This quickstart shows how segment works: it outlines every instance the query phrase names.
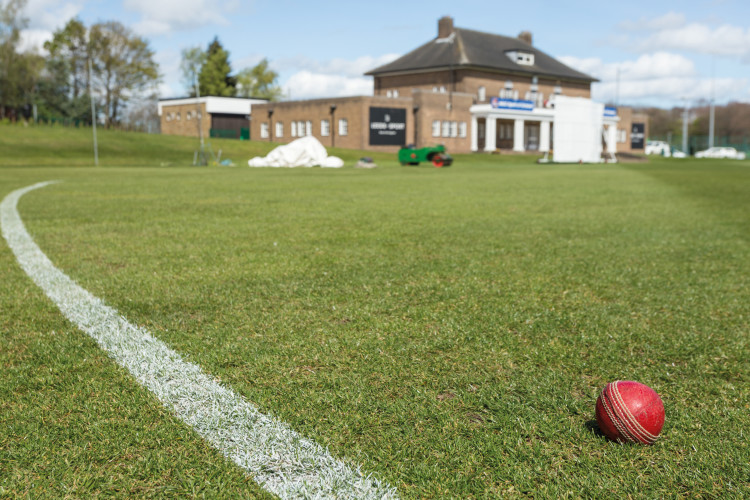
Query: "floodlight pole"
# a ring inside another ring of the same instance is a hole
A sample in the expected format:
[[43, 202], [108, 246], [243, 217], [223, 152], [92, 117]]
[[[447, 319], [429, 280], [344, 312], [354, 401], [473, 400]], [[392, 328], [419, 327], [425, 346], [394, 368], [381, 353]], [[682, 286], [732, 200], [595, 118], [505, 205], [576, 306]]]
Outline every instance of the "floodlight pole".
[[682, 98], [685, 102], [683, 114], [682, 147], [684, 153], [689, 155], [688, 146], [688, 107], [687, 98]]
[[712, 55], [712, 62], [711, 95], [710, 105], [709, 128], [709, 142], [708, 147], [711, 148], [714, 146], [715, 125], [715, 121], [714, 90], [714, 64], [715, 60]]
[[94, 150], [94, 154], [95, 166], [98, 166], [98, 145], [97, 140], [96, 119], [95, 102], [93, 94], [92, 87], [91, 83], [93, 75], [92, 63], [91, 58], [88, 59], [89, 79], [89, 91], [91, 103], [92, 121], [93, 138]]

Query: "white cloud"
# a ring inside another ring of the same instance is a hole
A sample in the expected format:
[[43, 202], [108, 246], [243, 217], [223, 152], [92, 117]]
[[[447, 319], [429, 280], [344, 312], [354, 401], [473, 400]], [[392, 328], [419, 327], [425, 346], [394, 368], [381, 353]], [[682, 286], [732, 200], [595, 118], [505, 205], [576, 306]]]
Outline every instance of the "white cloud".
[[236, 1], [186, 0], [124, 0], [123, 5], [125, 9], [140, 14], [143, 18], [134, 25], [134, 30], [143, 35], [160, 35], [174, 31], [185, 30], [211, 24], [224, 25], [230, 24], [224, 14], [230, 13], [238, 7]]
[[368, 56], [363, 56], [353, 60], [349, 60], [338, 58], [325, 61], [320, 61], [301, 56], [293, 58], [283, 58], [273, 65], [283, 71], [288, 69], [305, 70], [310, 72], [331, 75], [341, 75], [349, 77], [360, 77], [366, 72], [380, 66], [388, 63], [399, 57], [399, 54], [386, 54], [378, 57]]
[[19, 46], [20, 52], [32, 52], [40, 54], [47, 52], [43, 48], [44, 41], [45, 42], [52, 39], [52, 32], [47, 30], [39, 29], [28, 29], [22, 31]]
[[293, 99], [307, 99], [321, 97], [335, 97], [365, 95], [372, 95], [373, 91], [372, 79], [368, 77], [353, 77], [342, 75], [321, 74], [303, 70], [292, 75], [282, 87], [285, 95], [289, 96]]
[[284, 93], [294, 99], [305, 99], [321, 97], [337, 97], [373, 94], [373, 82], [371, 77], [364, 76], [365, 72], [392, 61], [400, 56], [396, 54], [387, 54], [380, 56], [364, 56], [351, 60], [337, 58], [325, 61], [320, 61], [301, 56], [294, 58], [287, 58], [271, 63], [275, 70], [293, 73], [282, 86]]
[[645, 80], [675, 77], [691, 77], [697, 74], [694, 62], [686, 57], [681, 55], [664, 52], [658, 52], [651, 54], [644, 54], [636, 60], [613, 63], [604, 63], [600, 58], [578, 58], [570, 56], [565, 56], [558, 58], [561, 62], [578, 70], [602, 80], [616, 80], [619, 76], [620, 80]]
[[605, 64], [600, 58], [578, 58], [566, 56], [559, 59], [566, 64], [602, 80], [592, 85], [592, 98], [599, 101], [636, 102], [666, 100], [671, 102], [686, 98], [693, 100], [705, 99], [713, 94], [720, 101], [730, 100], [747, 92], [750, 78], [720, 78], [713, 81], [709, 78], [700, 77], [693, 61], [681, 55], [664, 52], [658, 52], [653, 54], [645, 54], [633, 60]]
[[746, 78], [737, 79], [727, 78], [713, 80], [706, 78], [662, 78], [648, 81], [621, 81], [618, 88], [617, 83], [611, 81], [595, 84], [592, 89], [592, 96], [595, 100], [627, 102], [660, 101], [676, 102], [683, 98], [693, 101], [704, 100], [708, 98], [713, 94], [720, 103], [736, 98], [725, 99], [724, 96], [737, 96], [750, 92], [750, 80]]
[[618, 28], [627, 33], [610, 36], [610, 43], [638, 52], [648, 52], [672, 50], [692, 53], [739, 57], [745, 62], [750, 62], [750, 28], [707, 20], [687, 23], [685, 14], [670, 12], [662, 16], [650, 18], [643, 17], [637, 21], [624, 21], [618, 24]]
[[651, 31], [680, 28], [686, 24], [686, 18], [684, 14], [673, 12], [673, 11], [658, 17], [642, 17], [637, 21], [623, 21], [617, 26], [621, 29], [628, 31]]
[[29, 19], [29, 27], [32, 29], [52, 31], [61, 28], [71, 19], [77, 16], [83, 8], [84, 1], [77, 1], [61, 2], [57, 0], [29, 0], [24, 12]]

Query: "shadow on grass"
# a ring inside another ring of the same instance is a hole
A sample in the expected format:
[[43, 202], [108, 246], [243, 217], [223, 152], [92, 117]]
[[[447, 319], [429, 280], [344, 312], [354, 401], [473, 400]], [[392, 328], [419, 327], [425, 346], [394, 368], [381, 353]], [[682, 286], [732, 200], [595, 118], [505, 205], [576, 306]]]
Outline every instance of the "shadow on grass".
[[606, 437], [599, 427], [597, 422], [595, 419], [591, 419], [587, 421], [586, 421], [584, 425], [589, 431], [595, 433], [593, 434], [597, 436], [602, 438]]

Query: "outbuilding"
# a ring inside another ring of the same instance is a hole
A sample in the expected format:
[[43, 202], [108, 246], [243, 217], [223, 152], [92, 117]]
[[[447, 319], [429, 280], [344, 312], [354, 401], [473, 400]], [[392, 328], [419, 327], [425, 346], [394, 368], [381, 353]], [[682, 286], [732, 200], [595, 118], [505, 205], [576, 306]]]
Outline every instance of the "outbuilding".
[[169, 99], [161, 99], [158, 103], [158, 113], [160, 117], [161, 133], [167, 135], [174, 135], [250, 139], [250, 119], [253, 105], [268, 103], [264, 99], [205, 96], [198, 98], [193, 97]]

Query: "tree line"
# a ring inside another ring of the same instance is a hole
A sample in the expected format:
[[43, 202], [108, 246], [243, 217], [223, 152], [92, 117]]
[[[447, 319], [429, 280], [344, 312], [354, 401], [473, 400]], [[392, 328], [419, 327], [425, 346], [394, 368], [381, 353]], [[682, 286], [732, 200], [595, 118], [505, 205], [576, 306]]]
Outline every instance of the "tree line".
[[[44, 44], [44, 54], [21, 49], [21, 33], [29, 24], [29, 19], [22, 14], [28, 0], [9, 0], [0, 3], [0, 119], [31, 119], [72, 121], [90, 125], [92, 121], [91, 106], [92, 96], [98, 113], [97, 120], [109, 127], [119, 127], [129, 119], [137, 121], [155, 120], [158, 85], [162, 80], [155, 54], [148, 41], [117, 21], [106, 21], [87, 26], [79, 19], [71, 19]], [[187, 95], [255, 97], [277, 100], [282, 94], [277, 82], [278, 75], [270, 69], [267, 59], [232, 76], [228, 53], [216, 37], [205, 50], [195, 47], [183, 50], [181, 68]]]
[[[714, 137], [738, 140], [750, 138], [750, 103], [732, 102], [725, 105], [714, 106]], [[683, 118], [684, 107], [676, 107], [666, 109], [650, 107], [634, 109], [649, 116], [649, 136], [661, 138], [682, 136]], [[700, 101], [692, 106], [688, 111], [688, 136], [708, 136], [710, 128], [710, 104], [705, 101]]]

